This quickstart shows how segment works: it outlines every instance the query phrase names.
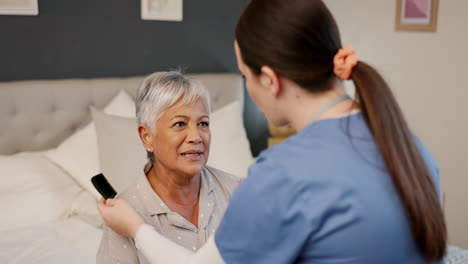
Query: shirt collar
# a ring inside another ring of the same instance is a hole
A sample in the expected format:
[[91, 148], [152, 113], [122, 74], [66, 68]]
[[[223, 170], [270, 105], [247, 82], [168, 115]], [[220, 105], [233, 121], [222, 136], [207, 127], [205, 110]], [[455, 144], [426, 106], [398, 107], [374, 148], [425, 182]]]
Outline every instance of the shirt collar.
[[[145, 202], [143, 203], [148, 215], [152, 216], [162, 214], [167, 214], [172, 212], [163, 201], [152, 188], [148, 180], [146, 175], [152, 167], [153, 164], [147, 163], [142, 171], [141, 175], [137, 181], [137, 185], [138, 191], [140, 195]], [[201, 179], [200, 193], [205, 193], [207, 198], [212, 198], [211, 196], [215, 187], [212, 177], [208, 177], [207, 173], [205, 168], [203, 168], [200, 175]], [[213, 199], [208, 199], [213, 207]], [[200, 195], [200, 203], [202, 199], [202, 195]]]
[[137, 191], [142, 200], [142, 204], [143, 204], [148, 215], [152, 216], [160, 214], [167, 213], [170, 211], [165, 204], [157, 194], [152, 188], [147, 178], [147, 177], [143, 170], [140, 176], [137, 181]]
[[215, 189], [215, 185], [213, 181], [213, 177], [209, 177], [205, 167], [204, 167], [201, 172], [201, 190], [199, 191], [203, 191], [207, 193], [205, 194], [211, 194], [214, 189]]

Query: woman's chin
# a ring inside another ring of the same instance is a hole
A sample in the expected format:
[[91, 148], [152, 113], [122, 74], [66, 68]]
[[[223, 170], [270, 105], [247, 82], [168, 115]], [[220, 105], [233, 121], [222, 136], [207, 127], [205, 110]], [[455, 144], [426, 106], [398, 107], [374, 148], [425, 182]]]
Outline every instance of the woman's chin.
[[196, 175], [197, 175], [202, 171], [206, 164], [206, 162], [198, 162], [196, 163], [186, 164], [182, 169], [186, 174], [195, 176]]

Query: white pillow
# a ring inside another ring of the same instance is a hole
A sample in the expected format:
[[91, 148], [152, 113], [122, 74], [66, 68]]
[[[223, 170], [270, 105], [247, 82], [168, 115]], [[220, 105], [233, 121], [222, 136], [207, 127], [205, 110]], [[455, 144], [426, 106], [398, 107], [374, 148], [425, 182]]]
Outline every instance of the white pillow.
[[88, 191], [80, 187], [80, 192], [75, 195], [72, 202], [67, 209], [64, 216], [66, 218], [77, 217], [91, 225], [96, 226], [94, 227], [102, 228], [103, 220], [97, 208], [97, 202], [95, 196]]
[[[141, 173], [146, 162], [146, 152], [142, 144], [137, 131], [136, 119], [119, 117], [106, 114], [98, 110], [92, 110], [93, 118], [96, 125], [101, 170], [117, 192], [121, 191]], [[240, 103], [236, 101], [212, 113], [210, 120], [210, 126], [212, 137], [208, 165], [231, 173], [240, 177], [245, 177], [249, 166], [254, 160], [252, 156], [242, 121]]]
[[[64, 141], [55, 149], [46, 152], [45, 155], [52, 161], [61, 167], [68, 173], [84, 188], [98, 198], [102, 197], [95, 189], [89, 179], [100, 172], [96, 135], [93, 121], [92, 122], [85, 127], [79, 130]], [[122, 89], [104, 109], [104, 112], [111, 114], [129, 117], [135, 117], [135, 106], [131, 97]]]
[[147, 160], [146, 155], [146, 151], [143, 146], [139, 137], [136, 119], [109, 115], [92, 107], [91, 109], [93, 120], [95, 124], [98, 143], [101, 171], [105, 176], [109, 182], [118, 193], [122, 191], [134, 180], [140, 175]]
[[249, 142], [247, 138], [241, 115], [241, 105], [239, 101], [234, 101], [212, 113], [210, 117], [211, 143], [208, 165], [225, 171], [240, 177], [246, 177], [247, 175], [248, 167], [255, 161], [251, 153]]
[[0, 156], [0, 165], [2, 177], [2, 183], [0, 186], [0, 206], [2, 214], [0, 218], [0, 231], [10, 230], [52, 221], [65, 217], [74, 199], [82, 190], [65, 172], [53, 164], [40, 153], [28, 153], [25, 152], [9, 156]]

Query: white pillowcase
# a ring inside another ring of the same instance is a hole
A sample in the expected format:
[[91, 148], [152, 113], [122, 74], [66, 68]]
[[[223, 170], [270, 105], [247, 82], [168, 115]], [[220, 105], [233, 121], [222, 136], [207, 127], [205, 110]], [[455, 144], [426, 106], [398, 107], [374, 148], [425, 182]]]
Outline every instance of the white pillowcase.
[[97, 208], [97, 201], [94, 195], [84, 189], [80, 187], [80, 192], [74, 196], [73, 201], [69, 206], [66, 211], [64, 217], [68, 219], [72, 217], [80, 218], [82, 220], [93, 226], [101, 228], [103, 224], [103, 220]]
[[93, 108], [91, 109], [93, 120], [95, 123], [99, 152], [99, 156], [101, 171], [109, 182], [118, 193], [122, 192], [126, 187], [140, 175], [147, 160], [146, 155], [146, 151], [143, 146], [139, 137], [136, 119], [109, 115]]
[[211, 143], [208, 165], [225, 171], [243, 178], [247, 176], [248, 167], [255, 161], [251, 153], [249, 142], [247, 138], [241, 115], [242, 114], [240, 101], [235, 101], [227, 105], [212, 113], [210, 117]]
[[[85, 127], [79, 130], [64, 141], [55, 149], [46, 152], [45, 155], [52, 161], [61, 167], [68, 173], [84, 188], [98, 198], [102, 197], [95, 189], [90, 181], [91, 177], [99, 173], [100, 170], [96, 134], [93, 121]], [[122, 89], [104, 109], [106, 113], [128, 117], [135, 117], [135, 106], [131, 97]]]
[[0, 231], [10, 230], [47, 222], [53, 221], [66, 216], [74, 199], [82, 190], [65, 172], [53, 164], [40, 153], [30, 153], [25, 152], [14, 155], [6, 156], [0, 156], [0, 165], [2, 176], [2, 183], [0, 186], [0, 206], [2, 213], [2, 217], [0, 217]]
[[[137, 132], [136, 119], [125, 118], [109, 115], [97, 110], [93, 110], [92, 112], [98, 138], [99, 155], [101, 167], [101, 170], [117, 192], [121, 191], [141, 173], [146, 162], [146, 153]], [[208, 165], [230, 173], [240, 177], [245, 177], [249, 166], [254, 160], [252, 156], [241, 117], [241, 107], [240, 102], [236, 101], [225, 106], [211, 114], [210, 121], [210, 127], [212, 138]]]

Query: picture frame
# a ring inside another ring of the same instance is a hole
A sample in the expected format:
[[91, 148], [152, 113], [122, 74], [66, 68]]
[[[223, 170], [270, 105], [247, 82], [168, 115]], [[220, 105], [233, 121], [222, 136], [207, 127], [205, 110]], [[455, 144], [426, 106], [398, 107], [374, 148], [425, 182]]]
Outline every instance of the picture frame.
[[432, 32], [436, 32], [437, 28], [437, 20], [438, 12], [439, 0], [397, 0], [396, 17], [396, 22], [395, 27], [396, 31], [415, 31]]
[[0, 0], [0, 15], [37, 15], [39, 14], [38, 5], [38, 0]]
[[179, 22], [183, 20], [183, 0], [141, 0], [141, 19], [146, 20], [174, 21], [179, 21]]

